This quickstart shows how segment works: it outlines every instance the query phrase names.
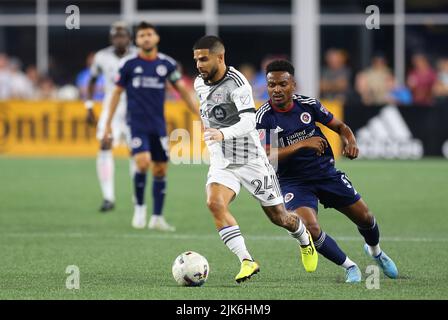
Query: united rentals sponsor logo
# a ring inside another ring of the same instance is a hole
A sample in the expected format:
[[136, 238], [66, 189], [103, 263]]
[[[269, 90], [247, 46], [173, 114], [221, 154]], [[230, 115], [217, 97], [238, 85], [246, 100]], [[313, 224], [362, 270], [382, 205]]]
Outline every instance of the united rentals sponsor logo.
[[422, 141], [414, 138], [407, 124], [396, 106], [392, 105], [388, 105], [382, 109], [378, 115], [370, 119], [367, 124], [356, 132], [356, 136], [361, 157], [373, 159], [377, 158], [394, 159], [421, 159], [424, 153]]

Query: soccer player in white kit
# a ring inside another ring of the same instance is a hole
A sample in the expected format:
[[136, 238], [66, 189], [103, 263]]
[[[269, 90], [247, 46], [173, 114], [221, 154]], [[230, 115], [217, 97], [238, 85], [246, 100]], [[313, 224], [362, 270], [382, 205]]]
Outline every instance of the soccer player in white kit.
[[[101, 141], [104, 135], [107, 117], [109, 112], [108, 108], [114, 87], [119, 68], [121, 59], [133, 55], [137, 52], [137, 48], [131, 45], [131, 32], [128, 26], [122, 22], [115, 22], [110, 29], [110, 40], [112, 45], [101, 50], [96, 53], [90, 70], [91, 76], [88, 88], [86, 106], [88, 123], [93, 125], [96, 122], [93, 110], [93, 103], [92, 99], [96, 80], [102, 73], [105, 78], [105, 95], [102, 106], [102, 111], [97, 126], [97, 139]], [[122, 95], [112, 124], [113, 128], [113, 143], [101, 142], [96, 164], [98, 177], [103, 197], [103, 202], [100, 208], [100, 212], [106, 212], [113, 209], [115, 204], [114, 175], [114, 161], [112, 151], [112, 147], [124, 142], [128, 146], [130, 142], [130, 133], [126, 119], [126, 96]], [[134, 170], [134, 161], [131, 158], [130, 163], [131, 176]]]
[[234, 279], [238, 282], [244, 281], [261, 270], [247, 249], [237, 221], [230, 212], [228, 207], [230, 203], [239, 193], [241, 185], [259, 201], [264, 211], [273, 223], [287, 229], [291, 236], [299, 242], [302, 256], [302, 262], [307, 272], [315, 272], [318, 257], [309, 233], [297, 215], [286, 210], [275, 173], [260, 142], [255, 119], [255, 107], [251, 86], [242, 74], [232, 67], [227, 67], [224, 60], [225, 49], [222, 40], [215, 36], [204, 36], [196, 42], [193, 48], [194, 59], [200, 75], [196, 78], [194, 86], [200, 101], [200, 111], [205, 129], [204, 137], [210, 154], [210, 166], [206, 185], [207, 197], [207, 206], [213, 215], [215, 224], [221, 238], [225, 244], [239, 259], [241, 263], [240, 271]]

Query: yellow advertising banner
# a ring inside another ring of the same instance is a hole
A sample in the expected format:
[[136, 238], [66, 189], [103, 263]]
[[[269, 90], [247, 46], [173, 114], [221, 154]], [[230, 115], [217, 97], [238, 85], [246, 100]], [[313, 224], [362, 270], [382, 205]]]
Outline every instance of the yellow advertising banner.
[[[86, 124], [86, 111], [83, 103], [79, 101], [68, 102], [64, 101], [2, 101], [0, 105], [0, 155], [15, 156], [93, 156], [97, 153], [99, 144], [96, 138], [96, 128]], [[189, 111], [183, 102], [168, 101], [165, 106], [165, 114], [170, 138], [171, 154], [175, 153], [177, 157], [195, 159], [195, 163], [206, 155], [203, 143], [193, 143], [201, 140], [201, 125], [198, 118]], [[327, 128], [323, 128], [324, 132], [328, 138], [337, 157], [340, 149], [340, 141], [338, 135]], [[340, 104], [333, 102], [323, 103], [337, 118], [342, 119], [343, 113]], [[114, 150], [117, 155], [128, 156], [128, 149], [124, 146], [120, 146]], [[98, 119], [101, 105], [97, 104], [94, 109]]]

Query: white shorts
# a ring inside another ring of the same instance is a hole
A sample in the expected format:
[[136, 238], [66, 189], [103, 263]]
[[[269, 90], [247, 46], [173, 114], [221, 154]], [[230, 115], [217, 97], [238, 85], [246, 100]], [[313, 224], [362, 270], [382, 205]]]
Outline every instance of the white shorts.
[[237, 196], [241, 188], [241, 185], [259, 201], [263, 207], [274, 206], [283, 203], [283, 198], [280, 189], [279, 183], [274, 170], [267, 160], [259, 158], [244, 165], [235, 166], [231, 166], [224, 168], [218, 168], [211, 166], [209, 169], [206, 186], [212, 183], [217, 183], [225, 186], [234, 191]]
[[[112, 121], [112, 139], [113, 146], [118, 146], [116, 145], [123, 144], [130, 145], [131, 137], [130, 129], [127, 123], [126, 114], [126, 104], [119, 104], [115, 113], [114, 117]], [[101, 140], [104, 136], [105, 129], [108, 115], [109, 112], [107, 108], [103, 108], [97, 126], [97, 130], [96, 135], [98, 140]]]

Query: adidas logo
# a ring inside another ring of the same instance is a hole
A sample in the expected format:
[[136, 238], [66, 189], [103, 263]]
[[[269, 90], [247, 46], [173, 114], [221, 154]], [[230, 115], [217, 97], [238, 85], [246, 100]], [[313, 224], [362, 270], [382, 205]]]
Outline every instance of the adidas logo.
[[133, 72], [136, 74], [144, 73], [143, 72], [143, 68], [141, 66], [137, 66], [134, 70]]
[[367, 124], [356, 132], [356, 137], [360, 151], [360, 157], [374, 159], [374, 158], [397, 159], [420, 159], [423, 155], [423, 146], [422, 141], [414, 138], [408, 126], [396, 106], [392, 105], [388, 105], [382, 109], [378, 115], [370, 119]]
[[274, 131], [274, 133], [278, 133], [283, 131], [283, 129], [281, 127], [277, 126], [277, 127]]
[[272, 200], [275, 199], [275, 196], [271, 193], [268, 197], [267, 201], [268, 200]]

